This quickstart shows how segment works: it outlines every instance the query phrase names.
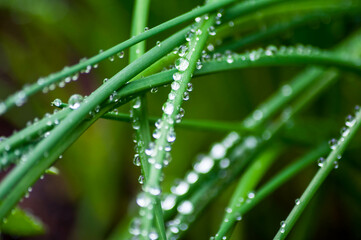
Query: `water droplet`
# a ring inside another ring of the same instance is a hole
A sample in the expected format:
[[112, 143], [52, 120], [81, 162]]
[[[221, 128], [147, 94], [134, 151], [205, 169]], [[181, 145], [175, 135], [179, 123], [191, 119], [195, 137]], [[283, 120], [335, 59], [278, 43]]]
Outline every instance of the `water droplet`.
[[258, 121], [262, 119], [263, 117], [263, 112], [262, 111], [257, 109], [257, 110], [254, 111], [252, 117], [253, 115], [254, 120]]
[[249, 192], [247, 195], [247, 196], [249, 199], [253, 199], [255, 196], [255, 192]]
[[156, 196], [160, 195], [161, 191], [162, 190], [158, 187], [150, 187], [148, 190], [148, 191], [151, 195]]
[[156, 44], [159, 48], [161, 46], [161, 42], [159, 41], [157, 41]]
[[110, 56], [109, 59], [112, 63], [113, 62], [115, 58], [113, 57], [115, 56]]
[[196, 17], [195, 19], [195, 23], [196, 21], [197, 23], [201, 21], [202, 20], [201, 17]]
[[192, 202], [191, 202], [187, 200], [185, 201], [183, 201], [177, 208], [178, 212], [181, 214], [187, 215], [192, 213], [193, 211], [193, 206]]
[[284, 96], [286, 96], [286, 97], [291, 95], [293, 90], [292, 91], [292, 87], [290, 85], [286, 84], [287, 85], [282, 86], [281, 91]]
[[183, 95], [183, 99], [184, 101], [188, 101], [189, 99], [189, 93], [188, 92], [184, 92]]
[[142, 192], [143, 193], [139, 193], [136, 200], [137, 204], [141, 207], [146, 207], [150, 205], [151, 201], [151, 199], [146, 195], [148, 194], [146, 194]]
[[334, 169], [338, 169], [339, 165], [337, 160], [335, 160], [334, 163]]
[[141, 165], [140, 158], [139, 154], [135, 154], [134, 156], [133, 163], [134, 165], [139, 166]]
[[27, 101], [27, 97], [25, 92], [24, 91], [20, 91], [16, 93], [15, 98], [15, 102], [16, 106], [20, 107], [21, 106]]
[[133, 109], [139, 109], [141, 106], [141, 100], [142, 99], [138, 98], [134, 100], [133, 103]]
[[245, 143], [246, 147], [251, 149], [256, 147], [258, 143], [258, 142], [257, 138], [253, 136], [250, 136], [245, 139]]
[[122, 59], [123, 57], [124, 59], [124, 51], [119, 52], [117, 54], [118, 58]]
[[352, 115], [348, 115], [346, 118], [346, 120], [345, 124], [347, 127], [351, 127], [355, 124], [356, 120]]
[[199, 178], [198, 174], [192, 171], [188, 173], [186, 177], [187, 182], [191, 184], [195, 183]]
[[350, 129], [346, 127], [343, 127], [340, 132], [342, 133], [340, 134], [344, 137], [345, 137], [350, 133]]
[[174, 81], [178, 81], [181, 80], [182, 75], [180, 74], [182, 73], [176, 72], [173, 74], [173, 79]]
[[52, 103], [53, 106], [60, 107], [62, 105], [62, 101], [61, 100], [57, 98], [58, 99], [55, 99]]
[[171, 143], [175, 141], [176, 139], [176, 135], [173, 129], [171, 129], [168, 134], [167, 139], [168, 142]]
[[213, 36], [217, 34], [216, 33], [214, 26], [212, 26], [208, 28], [208, 31], [209, 35]]
[[175, 67], [180, 71], [184, 71], [188, 68], [189, 64], [188, 60], [184, 58], [181, 58], [177, 59], [175, 63]]
[[168, 210], [172, 209], [175, 205], [176, 201], [176, 196], [172, 194], [168, 194], [162, 202], [161, 205], [162, 205], [162, 209], [164, 210]]
[[166, 102], [163, 106], [163, 108], [162, 108], [165, 114], [170, 115], [173, 113], [174, 108], [173, 104], [172, 104], [168, 102]]
[[159, 88], [156, 87], [152, 88], [150, 92], [153, 93], [155, 93], [159, 90], [157, 89]]
[[230, 163], [230, 160], [227, 158], [223, 159], [222, 159], [219, 164], [221, 169], [225, 169], [225, 168], [229, 167]]
[[324, 161], [325, 163], [325, 158], [321, 157], [320, 157], [317, 162], [319, 167], [323, 167]]
[[215, 159], [220, 159], [224, 157], [226, 153], [226, 148], [221, 144], [220, 143], [213, 145], [213, 146], [210, 152], [211, 157]]
[[176, 91], [180, 88], [180, 84], [178, 83], [179, 82], [173, 81], [171, 85], [171, 88], [175, 91]]
[[228, 55], [226, 60], [228, 64], [229, 63], [230, 64], [234, 62], [233, 56], [232, 55]]
[[189, 188], [189, 184], [187, 182], [183, 181], [179, 181], [176, 185], [171, 187], [171, 192], [176, 195], [183, 195], [188, 192]]
[[265, 53], [265, 55], [270, 56], [274, 56], [272, 55], [276, 54], [277, 50], [277, 47], [273, 45], [271, 45], [267, 47]]
[[297, 198], [295, 201], [295, 204], [298, 205], [301, 203], [300, 199]]
[[157, 233], [153, 231], [154, 232], [150, 232], [149, 235], [149, 239], [152, 240], [157, 240], [158, 238], [158, 234]]
[[0, 115], [4, 114], [7, 110], [7, 107], [5, 103], [4, 102], [0, 102]]
[[328, 142], [330, 147], [332, 150], [336, 149], [336, 148], [338, 144], [338, 143], [337, 139], [334, 138], [332, 139]]
[[68, 101], [69, 107], [74, 110], [79, 108], [82, 101], [83, 101], [83, 97], [82, 96], [78, 94], [75, 94], [71, 96]]
[[144, 31], [148, 31], [149, 29], [149, 27], [145, 27], [144, 30]]
[[285, 228], [286, 226], [286, 225], [285, 221], [281, 221], [280, 224], [281, 228]]
[[201, 61], [198, 59], [196, 63], [196, 69], [200, 70], [203, 66]]
[[104, 78], [103, 83], [106, 83], [109, 79], [108, 78]]
[[209, 172], [212, 168], [214, 164], [214, 160], [210, 157], [208, 156], [204, 156], [201, 160], [194, 165], [194, 170], [199, 173], [203, 173], [204, 174]]

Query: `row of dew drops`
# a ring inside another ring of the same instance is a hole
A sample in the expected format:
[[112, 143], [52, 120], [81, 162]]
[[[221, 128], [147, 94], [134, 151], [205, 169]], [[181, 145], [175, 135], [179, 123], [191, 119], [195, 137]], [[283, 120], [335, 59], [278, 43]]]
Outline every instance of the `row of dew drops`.
[[[57, 84], [55, 83], [49, 83], [49, 81], [55, 82], [53, 81], [57, 76], [57, 74], [51, 74], [47, 77], [40, 77], [35, 84], [39, 87], [41, 87], [44, 94], [50, 91], [55, 90], [57, 86], [61, 88], [65, 87], [66, 84], [72, 81], [77, 81], [80, 74], [86, 74], [90, 73], [92, 69], [98, 68], [98, 63], [92, 65], [88, 65], [83, 69], [78, 72], [59, 80]], [[20, 107], [26, 103], [28, 97], [27, 93], [34, 85], [25, 85], [23, 89], [14, 94], [15, 102], [16, 106]], [[0, 101], [0, 115], [4, 114], [8, 110], [5, 102]], [[70, 67], [66, 65], [58, 74], [60, 74], [68, 72]], [[124, 58], [124, 51], [121, 51], [116, 54], [116, 56], [121, 59]], [[81, 64], [87, 60], [87, 58], [81, 58], [78, 64]], [[112, 63], [116, 57], [112, 56], [108, 58]], [[104, 51], [100, 49], [99, 54], [100, 54]]]
[[[349, 135], [351, 128], [355, 125], [356, 121], [356, 117], [355, 116], [360, 113], [361, 109], [359, 105], [355, 106], [354, 111], [355, 115], [350, 114], [346, 117], [345, 122], [345, 126], [341, 128], [340, 132], [341, 136], [339, 140], [333, 138], [328, 142], [331, 150], [336, 152], [339, 145], [346, 140], [344, 139]], [[317, 161], [317, 165], [321, 168], [325, 166], [326, 162], [326, 160], [324, 157], [320, 157]], [[283, 234], [284, 232], [285, 234], [286, 222], [281, 220], [280, 224], [280, 228], [279, 232]], [[336, 158], [337, 158], [333, 163], [335, 170], [339, 167], [338, 159], [339, 160], [343, 157], [339, 154]], [[297, 206], [301, 204], [301, 199], [297, 198], [295, 201], [295, 205]]]
[[[165, 166], [169, 165], [170, 158], [171, 144], [175, 141], [176, 137], [173, 126], [175, 122], [179, 123], [183, 117], [185, 112], [183, 108], [179, 107], [177, 110], [174, 101], [179, 95], [182, 95], [183, 102], [189, 100], [189, 94], [193, 89], [192, 83], [187, 83], [186, 89], [180, 89], [183, 82], [184, 72], [189, 66], [189, 62], [184, 56], [190, 51], [194, 51], [194, 48], [190, 50], [187, 45], [183, 45], [174, 51], [179, 57], [175, 62], [175, 67], [178, 71], [173, 74], [173, 81], [171, 84], [171, 90], [165, 103], [162, 107], [164, 115], [164, 119], [160, 119], [156, 122], [154, 131], [152, 135], [155, 140], [159, 139], [162, 133], [162, 129], [167, 129], [166, 144], [165, 146], [155, 150], [155, 143], [151, 142], [145, 152], [148, 157], [148, 162], [157, 169], [161, 169], [163, 165], [154, 161], [158, 150], [167, 152], [163, 164]], [[185, 195], [189, 188], [189, 183], [195, 183], [198, 179], [198, 173], [205, 173], [205, 168], [210, 168], [205, 161], [203, 164], [198, 163], [195, 166], [196, 171], [190, 172], [187, 176], [188, 182], [181, 181], [175, 186], [173, 186], [171, 190], [173, 194], [169, 194], [162, 202], [162, 207], [164, 210], [168, 210], [174, 207], [176, 195]], [[140, 214], [141, 216], [146, 213], [141, 208], [152, 208], [151, 199], [144, 191], [137, 195], [136, 203], [141, 207]], [[187, 215], [193, 213], [193, 204], [187, 200], [181, 203], [177, 208], [179, 213]], [[196, 45], [202, 32], [199, 28], [192, 27], [190, 31], [186, 36], [186, 41], [189, 42], [195, 38], [195, 43]], [[135, 237], [136, 237], [143, 233], [140, 230], [140, 220], [135, 218], [129, 232]], [[172, 231], [174, 233], [178, 233], [180, 229], [184, 231], [189, 227], [185, 225], [172, 226], [168, 222], [168, 226]], [[152, 195], [160, 195], [161, 191], [160, 189], [144, 189]], [[135, 165], [140, 166], [140, 162], [139, 153], [136, 153], [133, 161]], [[133, 119], [133, 128], [138, 131], [139, 128], [138, 119]], [[153, 230], [148, 237], [151, 239], [157, 239], [158, 237]], [[141, 104], [140, 100], [133, 105], [133, 109], [139, 109]], [[209, 35], [215, 35], [215, 30], [212, 26], [208, 31]], [[217, 13], [217, 21], [220, 25], [221, 12]], [[144, 178], [141, 174], [138, 181], [143, 185]], [[195, 21], [199, 23], [202, 19], [198, 16]], [[197, 69], [201, 68], [200, 60], [197, 63]], [[173, 117], [174, 111], [177, 111], [174, 122]], [[207, 20], [209, 16], [205, 15], [204, 19]], [[147, 216], [148, 218], [152, 218], [152, 216]]]
[[[330, 147], [333, 151], [337, 149], [337, 148], [345, 139], [349, 134], [351, 129], [355, 124], [356, 122], [356, 118], [355, 116], [350, 114], [346, 117], [345, 122], [345, 126], [342, 127], [340, 131], [341, 136], [339, 140], [333, 138], [328, 142]], [[325, 164], [326, 163], [326, 159], [324, 157], [320, 157], [317, 161], [317, 165], [322, 168]], [[338, 161], [343, 157], [339, 154], [336, 158], [337, 158], [334, 162], [334, 167], [336, 170], [339, 166]], [[360, 106], [356, 105], [358, 106], [355, 106], [354, 111], [355, 115], [359, 113], [360, 111]]]

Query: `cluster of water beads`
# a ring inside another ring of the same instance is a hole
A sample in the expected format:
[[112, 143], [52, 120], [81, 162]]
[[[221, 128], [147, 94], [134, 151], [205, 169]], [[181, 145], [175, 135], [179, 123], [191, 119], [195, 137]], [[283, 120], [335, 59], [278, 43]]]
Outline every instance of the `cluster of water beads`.
[[[356, 121], [356, 117], [350, 114], [346, 116], [345, 122], [345, 126], [341, 128], [340, 133], [340, 139], [338, 140], [334, 138], [330, 139], [328, 143], [332, 151], [336, 151], [338, 147], [345, 139], [349, 134], [350, 133], [350, 129], [355, 125]], [[333, 161], [334, 167], [336, 170], [339, 166], [338, 161], [343, 157], [340, 154], [336, 156], [337, 159]], [[320, 157], [317, 161], [317, 163], [319, 167], [323, 167], [326, 161], [326, 159], [322, 157]], [[360, 106], [356, 105], [354, 110], [357, 115], [360, 111]]]
[[[245, 53], [241, 54], [237, 54], [229, 50], [225, 51], [224, 54], [216, 53], [211, 56], [205, 51], [203, 52], [202, 59], [203, 62], [207, 62], [212, 60], [222, 62], [220, 61], [225, 61], [230, 64], [234, 63], [234, 61], [255, 61], [263, 57], [272, 57], [278, 55], [282, 56], [295, 54], [302, 55], [308, 55], [312, 54], [315, 55], [320, 53], [320, 49], [310, 46], [304, 46], [300, 44], [295, 46], [280, 46], [279, 48], [273, 45], [270, 45], [264, 49], [265, 48], [261, 48], [250, 51], [246, 51]], [[209, 49], [213, 50], [212, 45]]]
[[155, 240], [159, 239], [159, 236], [156, 230], [154, 229], [153, 229], [149, 232], [148, 237], [143, 231], [142, 233], [141, 226], [141, 221], [139, 218], [135, 218], [131, 223], [129, 230], [129, 233], [133, 235], [133, 238], [131, 238], [135, 240], [140, 238], [138, 237], [141, 235], [145, 237], [146, 237], [151, 240]]
[[280, 224], [280, 230], [279, 230], [281, 234], [282, 232], [282, 235], [285, 231], [286, 224], [285, 221], [281, 221]]
[[[187, 194], [193, 184], [195, 184], [202, 177], [199, 175], [203, 175], [211, 171], [213, 167], [217, 164], [220, 169], [227, 169], [230, 165], [230, 160], [225, 157], [228, 150], [230, 148], [234, 145], [235, 142], [239, 140], [239, 136], [236, 132], [232, 132], [221, 142], [214, 144], [211, 149], [209, 155], [198, 155], [197, 161], [194, 165], [193, 170], [189, 171], [185, 176], [184, 180], [176, 180], [174, 185], [171, 188], [171, 194], [166, 195], [162, 202], [162, 207], [164, 211], [168, 211], [174, 208], [177, 202], [179, 201], [176, 199]], [[184, 205], [184, 206], [178, 209], [177, 206], [177, 210], [181, 215], [186, 213], [185, 209], [191, 209], [184, 207], [188, 205]]]

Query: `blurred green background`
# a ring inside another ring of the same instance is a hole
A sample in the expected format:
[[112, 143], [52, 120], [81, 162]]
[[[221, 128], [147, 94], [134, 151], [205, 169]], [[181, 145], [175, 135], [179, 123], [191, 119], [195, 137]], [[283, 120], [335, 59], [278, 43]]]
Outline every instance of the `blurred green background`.
[[[128, 215], [138, 212], [133, 199], [141, 188], [137, 180], [141, 170], [133, 164], [133, 133], [129, 124], [100, 119], [67, 151], [56, 165], [60, 170], [60, 176], [49, 176], [35, 184], [29, 198], [23, 200], [21, 206], [40, 218], [48, 227], [45, 235], [26, 238], [4, 236], [5, 239], [107, 239], [120, 226], [127, 228]], [[23, 86], [51, 73], [78, 62], [80, 58], [92, 56], [99, 52], [127, 39], [130, 34], [133, 1], [121, 0], [67, 0], [2, 0], [0, 6], [0, 100]], [[360, 133], [345, 154], [338, 170], [332, 173], [296, 226], [290, 239], [361, 239], [361, 203], [361, 184]], [[298, 67], [275, 67], [270, 68], [239, 70], [199, 78], [193, 82], [194, 90], [189, 101], [184, 104], [187, 119], [206, 119], [232, 121], [240, 121], [260, 103], [273, 93], [281, 84], [289, 80], [304, 68]], [[304, 110], [284, 136], [286, 142], [289, 135], [305, 143], [301, 146], [289, 145], [288, 150], [278, 159], [269, 176], [319, 143], [337, 136], [347, 114], [352, 111], [354, 105], [361, 103], [361, 77], [345, 72], [339, 80]], [[49, 104], [57, 97], [65, 101], [74, 93], [88, 95], [101, 84], [104, 78], [110, 77], [127, 65], [127, 50], [126, 56], [113, 62], [105, 61], [89, 74], [82, 75], [79, 80], [45, 94], [38, 94], [30, 99], [22, 108], [15, 108], [0, 118], [0, 135], [9, 136], [15, 130], [22, 129], [28, 121], [54, 110]], [[279, 227], [279, 222], [287, 216], [297, 198], [303, 191], [317, 169], [316, 164], [280, 189], [244, 218], [235, 231], [233, 239], [268, 239], [273, 237]], [[323, 48], [331, 48], [360, 26], [361, 16], [342, 16], [324, 21], [316, 21], [249, 47], [249, 49], [274, 45], [310, 44]], [[181, 178], [190, 167], [197, 154], [207, 151], [213, 142], [221, 139], [224, 134], [220, 133], [185, 130], [177, 129], [177, 138], [172, 151], [173, 162], [165, 170], [164, 189], [168, 190], [176, 178]], [[232, 190], [231, 186], [190, 230], [184, 239], [208, 239], [217, 229]], [[167, 1], [153, 0], [150, 6], [149, 27], [157, 25], [202, 4], [200, 0]], [[149, 94], [149, 111], [151, 115], [159, 116], [169, 88], [160, 88], [156, 94]], [[172, 30], [146, 42], [150, 48], [170, 34]], [[128, 112], [129, 105], [119, 108], [124, 112]], [[259, 30], [268, 23], [260, 21]]]

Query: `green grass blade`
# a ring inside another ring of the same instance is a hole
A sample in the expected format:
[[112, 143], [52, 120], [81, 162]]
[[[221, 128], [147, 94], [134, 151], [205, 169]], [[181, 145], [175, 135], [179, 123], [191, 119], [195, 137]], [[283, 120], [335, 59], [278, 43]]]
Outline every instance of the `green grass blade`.
[[[221, 236], [229, 235], [229, 232], [235, 224], [238, 221], [249, 211], [283, 184], [293, 177], [305, 168], [312, 163], [314, 163], [317, 158], [327, 153], [329, 150], [328, 145], [322, 144], [316, 149], [312, 151], [293, 163], [277, 174], [263, 186], [258, 190], [255, 193], [252, 199], [248, 199], [247, 201], [242, 201], [242, 204], [233, 208], [231, 213], [228, 216], [228, 222], [223, 222], [218, 231], [216, 235]], [[243, 197], [244, 200], [248, 197]]]
[[332, 150], [325, 161], [318, 164], [322, 166], [321, 167], [316, 174], [302, 195], [296, 203], [296, 204], [284, 222], [282, 222], [281, 227], [274, 238], [275, 239], [285, 239], [289, 233], [299, 217], [326, 178], [332, 170], [338, 165], [338, 161], [349, 143], [354, 136], [358, 130], [361, 124], [361, 112], [358, 108], [353, 119], [348, 119], [346, 122], [347, 129], [347, 133], [345, 132], [336, 143], [336, 144], [331, 146]]
[[215, 3], [209, 4], [195, 9], [189, 12], [161, 24], [127, 40], [88, 59], [70, 67], [66, 67], [61, 71], [51, 74], [44, 78], [40, 78], [35, 84], [25, 87], [20, 91], [8, 97], [4, 102], [0, 102], [0, 115], [4, 114], [6, 111], [14, 106], [22, 106], [29, 97], [40, 91], [45, 87], [58, 82], [68, 77], [69, 78], [77, 79], [78, 74], [81, 70], [86, 71], [90, 70], [93, 66], [103, 60], [113, 56], [127, 48], [131, 47], [131, 46], [149, 38], [166, 30], [183, 23], [203, 14], [211, 12], [222, 7], [224, 7], [234, 2], [234, 0], [225, 0]]
[[114, 76], [108, 81], [96, 90], [82, 102], [78, 109], [71, 112], [60, 124], [55, 127], [50, 136], [40, 143], [37, 146], [27, 157], [27, 160], [21, 165], [19, 165], [12, 170], [0, 184], [0, 200], [5, 197], [28, 170], [36, 165], [37, 161], [43, 157], [51, 148], [58, 144], [60, 139], [68, 132], [75, 128], [84, 119], [100, 104], [104, 101], [118, 89], [133, 77], [171, 50], [181, 42], [183, 41], [183, 37], [187, 30], [183, 30], [164, 41], [163, 42], [163, 47], [162, 52], [154, 48], [152, 49], [129, 65]]

